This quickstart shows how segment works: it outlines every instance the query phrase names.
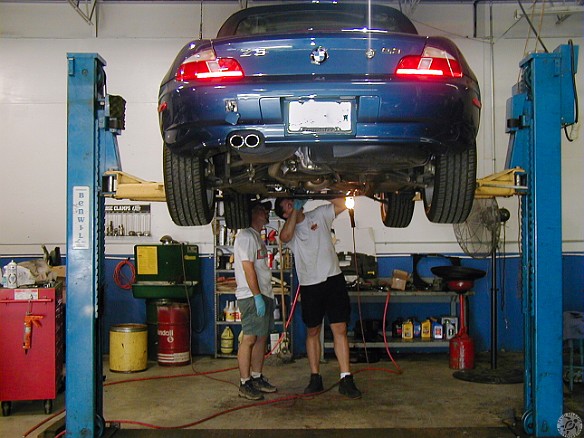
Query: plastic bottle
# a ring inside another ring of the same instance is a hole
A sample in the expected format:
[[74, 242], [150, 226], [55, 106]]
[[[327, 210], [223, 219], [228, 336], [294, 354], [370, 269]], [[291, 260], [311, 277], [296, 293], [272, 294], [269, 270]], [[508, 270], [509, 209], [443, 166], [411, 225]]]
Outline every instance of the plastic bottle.
[[432, 328], [431, 327], [431, 320], [427, 319], [421, 323], [421, 338], [427, 340], [431, 339]]
[[274, 319], [275, 321], [279, 321], [281, 317], [281, 311], [280, 313], [279, 303], [277, 298], [274, 298], [274, 313], [273, 311]]
[[235, 321], [240, 322], [241, 320], [241, 314], [239, 306], [237, 300], [235, 303]]
[[228, 321], [229, 307], [229, 301], [227, 301], [225, 305], [225, 309], [224, 307], [223, 312], [224, 317], [223, 319], [224, 321]]
[[413, 321], [413, 332], [414, 338], [420, 338], [421, 336], [421, 323], [415, 319]]
[[233, 348], [234, 336], [232, 331], [230, 327], [226, 327], [222, 333], [221, 336], [221, 353], [224, 354], [230, 354], [233, 352]]
[[433, 321], [432, 324], [432, 338], [435, 339], [443, 339], [443, 327], [441, 323], [437, 321]]
[[402, 326], [403, 322], [402, 318], [398, 318], [392, 322], [392, 337], [395, 338], [401, 338], [402, 336]]
[[406, 320], [402, 325], [402, 338], [406, 340], [412, 340], [413, 338], [413, 324], [411, 320]]
[[226, 321], [234, 322], [235, 320], [235, 309], [234, 302], [232, 301], [230, 301], [228, 305], [228, 308], [226, 317]]
[[11, 288], [13, 289], [18, 287], [17, 280], [17, 264], [12, 260], [11, 262], [6, 265], [6, 273], [7, 279], [6, 286], [7, 288]]

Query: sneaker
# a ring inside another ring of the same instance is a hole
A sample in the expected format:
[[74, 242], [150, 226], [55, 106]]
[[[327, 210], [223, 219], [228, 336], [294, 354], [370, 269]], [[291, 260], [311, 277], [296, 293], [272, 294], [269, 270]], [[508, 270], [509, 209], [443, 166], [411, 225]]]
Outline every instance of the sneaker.
[[324, 389], [322, 380], [322, 376], [319, 374], [311, 374], [310, 379], [309, 385], [305, 388], [304, 393], [304, 394], [308, 394], [322, 392]]
[[240, 384], [239, 391], [239, 396], [251, 400], [263, 400], [263, 396], [261, 392], [254, 387], [250, 379], [246, 382]]
[[261, 376], [257, 378], [253, 378], [252, 376], [251, 380], [252, 384], [255, 389], [261, 392], [268, 393], [273, 393], [277, 391], [277, 388], [269, 383], [264, 377], [262, 374]]
[[357, 399], [362, 397], [362, 393], [356, 388], [352, 375], [349, 375], [340, 380], [339, 386], [339, 390], [340, 394], [344, 395], [352, 399]]

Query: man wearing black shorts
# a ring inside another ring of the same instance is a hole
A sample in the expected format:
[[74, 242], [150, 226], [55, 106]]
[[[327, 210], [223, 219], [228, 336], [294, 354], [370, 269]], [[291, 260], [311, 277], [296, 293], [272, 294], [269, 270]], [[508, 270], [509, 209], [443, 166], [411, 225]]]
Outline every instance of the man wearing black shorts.
[[275, 200], [275, 213], [286, 221], [280, 233], [280, 239], [293, 251], [296, 270], [299, 279], [302, 304], [302, 318], [307, 327], [307, 336], [306, 345], [311, 374], [309, 385], [305, 389], [304, 393], [316, 393], [324, 390], [320, 369], [321, 344], [320, 335], [323, 318], [328, 317], [334, 340], [334, 349], [340, 368], [339, 392], [350, 398], [360, 398], [362, 394], [356, 387], [350, 370], [349, 347], [347, 336], [347, 325], [349, 321], [351, 308], [344, 277], [341, 272], [331, 235], [332, 223], [336, 216], [346, 209], [343, 198], [333, 199], [330, 204], [323, 205], [305, 213], [302, 207], [306, 201], [284, 198]]

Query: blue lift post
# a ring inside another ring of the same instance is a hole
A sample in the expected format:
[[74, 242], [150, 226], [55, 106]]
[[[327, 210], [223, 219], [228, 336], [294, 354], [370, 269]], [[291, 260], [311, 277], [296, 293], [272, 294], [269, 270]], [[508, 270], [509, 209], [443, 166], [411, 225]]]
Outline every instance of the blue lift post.
[[521, 198], [521, 240], [523, 309], [525, 330], [525, 373], [523, 426], [526, 432], [536, 437], [559, 436], [558, 423], [563, 413], [562, 346], [562, 263], [561, 166], [561, 128], [575, 123], [575, 82], [578, 48], [570, 44], [560, 46], [552, 53], [533, 53], [520, 62], [521, 79], [513, 89], [513, 96], [507, 101], [507, 132], [511, 134], [507, 157], [506, 168], [520, 167], [526, 170], [527, 193]]
[[101, 338], [101, 314], [103, 310], [103, 262], [105, 245], [104, 234], [104, 198], [102, 194], [102, 178], [105, 170], [121, 170], [116, 137], [118, 129], [112, 129], [114, 119], [110, 117], [110, 97], [105, 94], [106, 79], [104, 70], [105, 62], [98, 54], [81, 54], [71, 53], [67, 55], [68, 69], [67, 124], [67, 259], [66, 342], [66, 436], [75, 437], [97, 437], [103, 434], [105, 427], [102, 414], [103, 402]]

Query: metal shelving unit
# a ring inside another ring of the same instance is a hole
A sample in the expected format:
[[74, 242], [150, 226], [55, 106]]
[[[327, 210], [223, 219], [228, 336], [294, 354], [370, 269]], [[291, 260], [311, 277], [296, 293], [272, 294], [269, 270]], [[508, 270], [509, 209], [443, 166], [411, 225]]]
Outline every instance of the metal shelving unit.
[[[237, 358], [237, 341], [241, 328], [241, 321], [227, 321], [223, 319], [224, 314], [223, 310], [227, 301], [235, 301], [235, 281], [228, 280], [221, 283], [216, 280], [221, 277], [228, 279], [234, 278], [234, 271], [227, 260], [232, 251], [232, 242], [215, 239], [215, 283], [214, 294], [215, 358]], [[276, 244], [267, 244], [267, 248], [269, 252], [280, 251], [280, 263], [285, 262], [283, 272], [278, 268], [272, 269], [272, 274], [276, 283], [283, 279], [285, 283], [283, 288], [277, 284], [274, 287], [274, 297], [278, 299], [281, 309], [286, 309], [285, 315], [281, 312], [281, 316], [287, 317], [290, 309], [290, 294], [294, 281], [292, 256], [288, 249], [282, 248]], [[221, 335], [226, 327], [230, 327], [234, 335], [234, 344], [233, 353], [227, 354], [221, 352]], [[270, 224], [265, 228], [278, 231], [282, 221], [279, 218], [270, 216]], [[281, 318], [275, 322], [275, 328], [281, 334], [284, 330], [285, 319]], [[218, 228], [223, 229], [225, 220], [220, 216], [216, 216]], [[289, 349], [292, 345], [292, 331], [290, 327], [287, 331], [289, 339]], [[228, 264], [229, 268], [225, 268], [224, 264]], [[220, 256], [225, 257], [220, 260]], [[217, 255], [219, 250], [221, 254]]]
[[[449, 305], [450, 315], [457, 315], [458, 293], [450, 291], [399, 291], [391, 290], [390, 303], [443, 303]], [[433, 339], [429, 340], [417, 338], [410, 340], [396, 338], [392, 338], [392, 333], [386, 330], [387, 345], [391, 348], [449, 348], [449, 339], [437, 340]], [[348, 293], [353, 303], [360, 299], [362, 303], [385, 303], [387, 296], [387, 292], [383, 291], [373, 291], [367, 290], [356, 292], [352, 291]], [[351, 340], [353, 333], [349, 332], [349, 348], [385, 348], [385, 342], [369, 342], [355, 341]], [[324, 348], [334, 348], [333, 342], [329, 340], [324, 340], [323, 345]], [[472, 291], [465, 293], [466, 296], [473, 295]]]

